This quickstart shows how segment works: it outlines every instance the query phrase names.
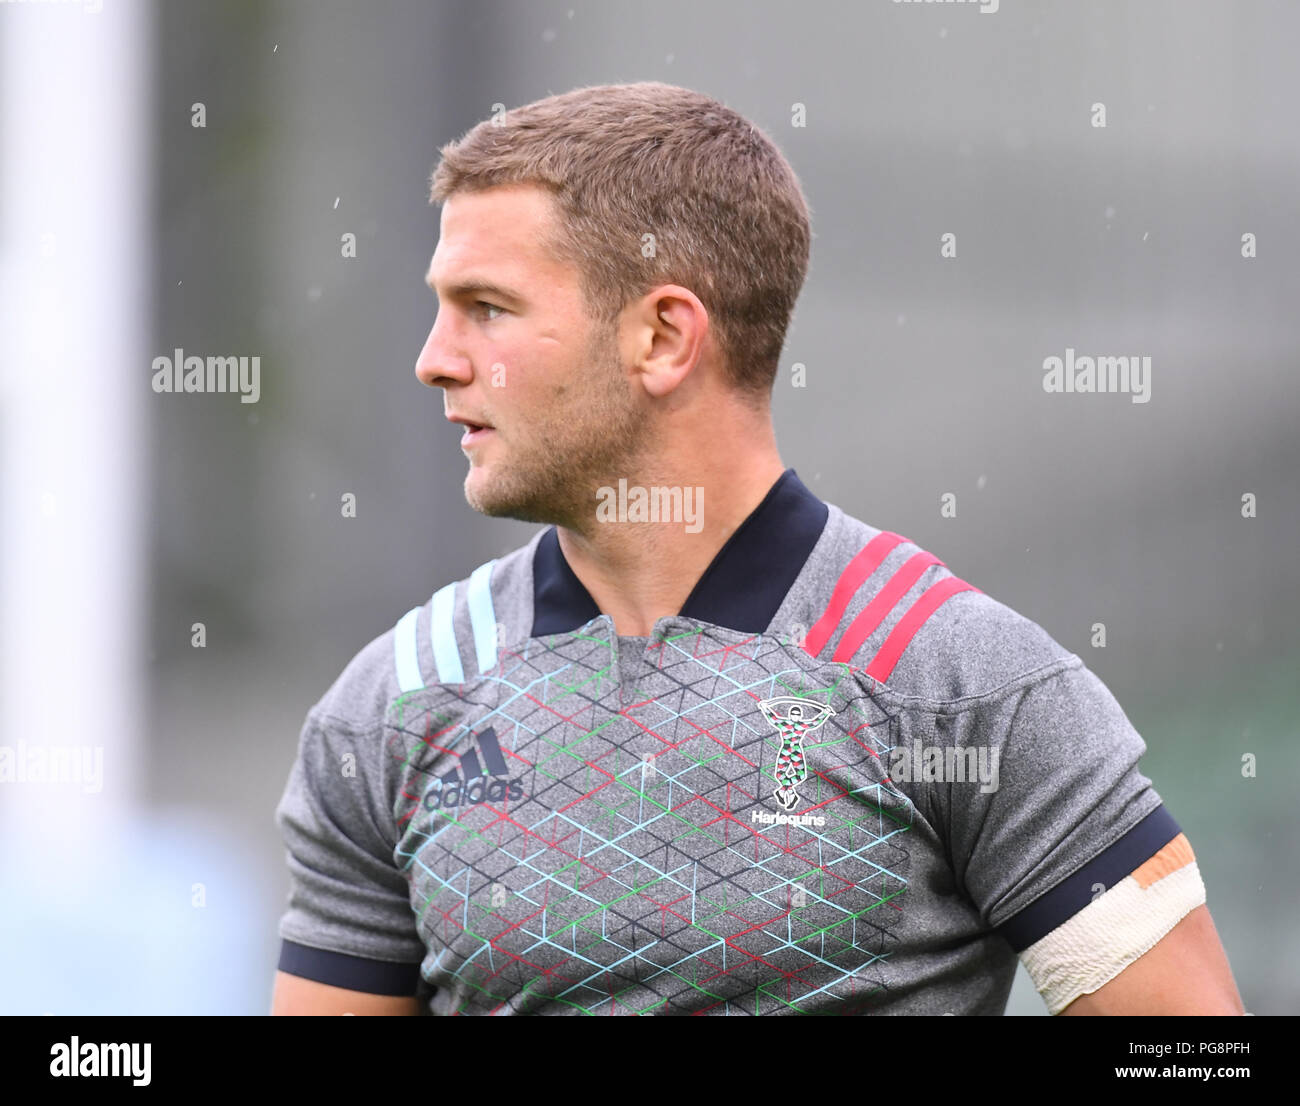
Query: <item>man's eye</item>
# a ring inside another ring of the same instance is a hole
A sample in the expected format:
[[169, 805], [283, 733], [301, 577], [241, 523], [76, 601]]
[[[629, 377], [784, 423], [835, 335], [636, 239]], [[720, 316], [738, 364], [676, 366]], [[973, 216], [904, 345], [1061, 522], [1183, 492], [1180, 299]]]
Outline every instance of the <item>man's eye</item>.
[[[475, 307], [502, 312], [505, 310], [497, 305], [484, 301], [476, 301]], [[491, 317], [487, 321], [494, 321], [495, 317]]]

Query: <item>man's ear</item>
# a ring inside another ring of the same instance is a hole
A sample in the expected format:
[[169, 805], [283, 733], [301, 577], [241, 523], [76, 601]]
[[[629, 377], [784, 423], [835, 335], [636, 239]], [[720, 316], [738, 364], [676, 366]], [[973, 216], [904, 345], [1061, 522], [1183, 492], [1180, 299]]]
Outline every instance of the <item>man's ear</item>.
[[631, 319], [636, 338], [636, 367], [647, 393], [655, 398], [663, 398], [677, 389], [697, 365], [703, 352], [709, 325], [708, 313], [696, 295], [687, 288], [677, 285], [663, 285], [653, 290], [639, 301]]

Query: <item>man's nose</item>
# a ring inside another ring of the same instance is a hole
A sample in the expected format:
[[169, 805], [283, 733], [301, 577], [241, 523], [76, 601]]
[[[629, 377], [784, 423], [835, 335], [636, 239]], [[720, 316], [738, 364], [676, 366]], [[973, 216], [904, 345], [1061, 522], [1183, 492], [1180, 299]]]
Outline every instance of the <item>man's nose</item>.
[[456, 351], [448, 341], [449, 333], [444, 325], [441, 329], [438, 320], [433, 325], [415, 364], [415, 374], [420, 382], [430, 387], [443, 386], [453, 383], [468, 384], [472, 377], [472, 370], [468, 359]]

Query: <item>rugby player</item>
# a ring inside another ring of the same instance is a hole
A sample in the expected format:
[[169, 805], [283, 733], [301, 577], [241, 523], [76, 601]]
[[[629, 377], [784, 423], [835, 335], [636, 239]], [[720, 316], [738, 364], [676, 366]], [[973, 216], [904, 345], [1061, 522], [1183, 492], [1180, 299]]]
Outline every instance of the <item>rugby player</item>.
[[[795, 174], [769, 137], [733, 110], [694, 91], [651, 82], [575, 89], [483, 122], [441, 151], [430, 200], [441, 205], [441, 233], [427, 276], [439, 309], [414, 371], [422, 384], [441, 389], [446, 417], [463, 428], [466, 500], [477, 512], [542, 524], [528, 543], [457, 580], [433, 579], [434, 593], [360, 651], [308, 715], [278, 813], [292, 877], [272, 1006], [279, 1014], [731, 1014], [848, 1013], [1003, 1014], [1018, 957], [1053, 1014], [1243, 1014], [1190, 842], [1137, 764], [1146, 747], [1105, 685], [1043, 629], [955, 574], [934, 553], [818, 498], [778, 454], [769, 403], [787, 326], [808, 267], [811, 215]], [[825, 403], [861, 416], [862, 480], [888, 479], [891, 460], [871, 451], [871, 423], [887, 418], [867, 382]]]

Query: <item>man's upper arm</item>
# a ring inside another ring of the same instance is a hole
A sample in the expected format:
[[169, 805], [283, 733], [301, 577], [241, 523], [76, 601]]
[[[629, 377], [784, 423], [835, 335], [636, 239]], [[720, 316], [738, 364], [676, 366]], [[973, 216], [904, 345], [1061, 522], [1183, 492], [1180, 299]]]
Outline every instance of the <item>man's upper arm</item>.
[[1204, 888], [1189, 840], [1181, 832], [1147, 860], [1021, 953], [1022, 959], [1053, 1014], [1244, 1014], [1226, 957], [1206, 905]]
[[1241, 1015], [1245, 1012], [1224, 951], [1207, 907], [1203, 904], [1193, 909], [1147, 952], [1094, 992], [1083, 994], [1061, 1010], [1062, 1015]]
[[420, 1013], [416, 996], [391, 996], [344, 989], [290, 974], [283, 971], [276, 971], [271, 1012], [273, 1016], [351, 1015], [364, 1016], [415, 1016]]
[[1207, 940], [1204, 886], [1189, 843], [1137, 765], [1146, 746], [1103, 683], [1080, 664], [1029, 685], [990, 707], [978, 725], [959, 728], [959, 740], [991, 742], [1001, 751], [1000, 780], [991, 793], [968, 787], [952, 787], [949, 828], [957, 873], [985, 917], [1019, 955], [1052, 1014], [1074, 1005], [1075, 1014], [1122, 1004], [1146, 1012], [1192, 1012], [1200, 1007], [1166, 980], [1174, 955], [1192, 956], [1187, 982], [1220, 1012], [1241, 1012], [1224, 956], [1211, 924]]
[[360, 1005], [405, 1011], [418, 994], [420, 963], [425, 952], [409, 900], [409, 885], [395, 862], [396, 836], [392, 812], [393, 783], [381, 724], [366, 728], [313, 710], [302, 730], [298, 752], [275, 816], [285, 844], [290, 880], [289, 902], [279, 924], [281, 946], [273, 1005], [278, 1012], [305, 1007], [340, 1013]]

